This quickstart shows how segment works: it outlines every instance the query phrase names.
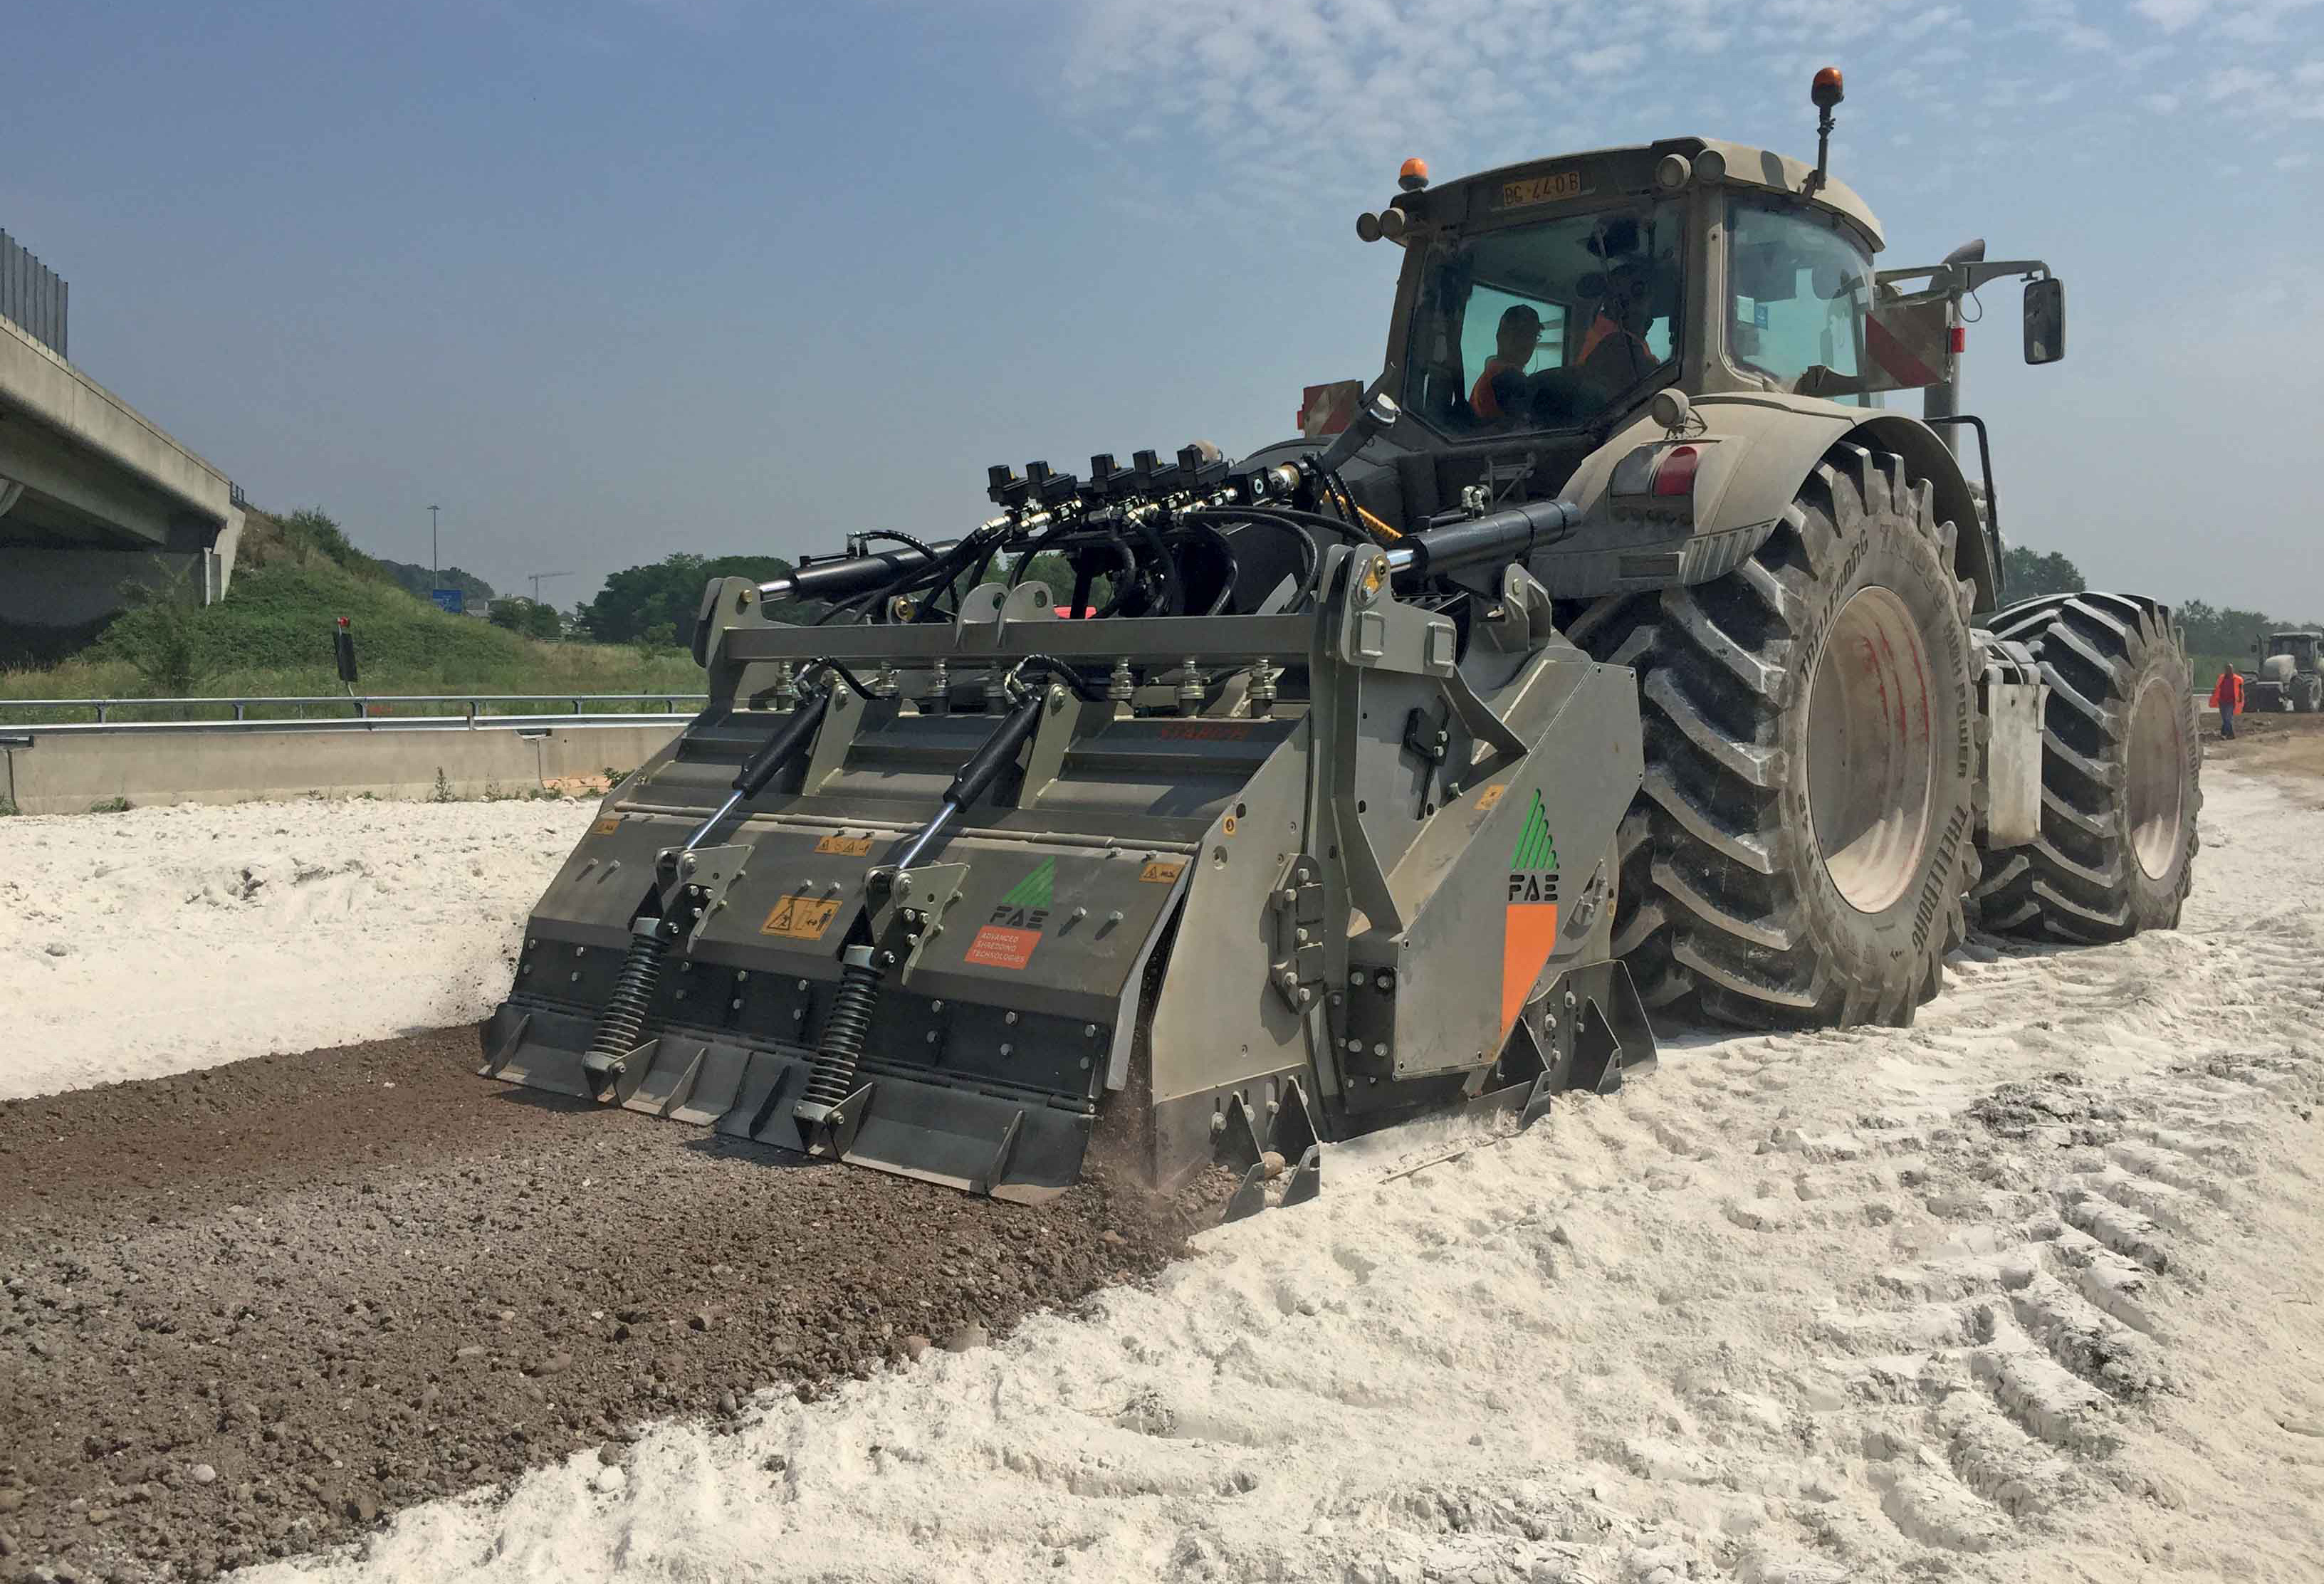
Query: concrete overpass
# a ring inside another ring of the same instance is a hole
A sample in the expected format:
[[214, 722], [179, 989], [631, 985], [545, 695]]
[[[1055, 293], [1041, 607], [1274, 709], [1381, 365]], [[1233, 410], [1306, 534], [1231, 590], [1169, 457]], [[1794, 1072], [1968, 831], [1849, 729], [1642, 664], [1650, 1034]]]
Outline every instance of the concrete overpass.
[[225, 595], [244, 515], [238, 492], [228, 478], [8, 318], [0, 317], [0, 624], [66, 629], [89, 623], [121, 608], [120, 584], [185, 575], [208, 603]]

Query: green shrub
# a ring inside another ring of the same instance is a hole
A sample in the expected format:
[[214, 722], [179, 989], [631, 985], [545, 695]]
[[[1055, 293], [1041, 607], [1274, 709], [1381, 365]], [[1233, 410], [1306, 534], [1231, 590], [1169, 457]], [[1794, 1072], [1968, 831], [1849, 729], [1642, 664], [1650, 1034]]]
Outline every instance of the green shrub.
[[201, 639], [204, 611], [189, 570], [171, 576], [157, 584], [124, 583], [120, 589], [128, 607], [106, 631], [105, 641], [134, 668], [149, 694], [180, 698], [193, 694], [211, 668]]

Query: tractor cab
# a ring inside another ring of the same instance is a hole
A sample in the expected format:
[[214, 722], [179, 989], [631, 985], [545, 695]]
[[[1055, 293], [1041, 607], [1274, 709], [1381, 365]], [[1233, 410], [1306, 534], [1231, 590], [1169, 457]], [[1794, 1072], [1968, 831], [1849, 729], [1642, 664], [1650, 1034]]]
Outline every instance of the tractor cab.
[[[1826, 68], [1811, 88], [1820, 116], [1817, 162], [1698, 136], [1535, 160], [1432, 185], [1424, 161], [1407, 161], [1390, 204], [1357, 218], [1359, 238], [1393, 243], [1404, 252], [1383, 367], [1370, 384], [1309, 387], [1297, 449], [1320, 444], [1379, 395], [1399, 414], [1391, 429], [1370, 439], [1346, 478], [1358, 504], [1379, 524], [1402, 531], [1484, 502], [1563, 497], [1584, 507], [1583, 527], [1533, 569], [1557, 599], [1584, 598], [1716, 577], [1765, 530], [1826, 448], [1848, 438], [1902, 455], [1936, 489], [1938, 513], [1971, 542], [1959, 559], [1984, 609], [1998, 603], [2000, 556], [1982, 428], [1959, 413], [1963, 299], [1983, 283], [2014, 273], [2026, 279], [2026, 361], [2054, 362], [2063, 348], [2062, 292], [2041, 261], [1987, 261], [1979, 241], [1928, 267], [1878, 269], [1884, 233], [1867, 203], [1827, 169], [1839, 72]], [[1922, 419], [1883, 414], [1886, 391], [1922, 390]], [[1960, 469], [1961, 427], [1977, 434], [1981, 490]]]
[[1406, 254], [1388, 357], [1388, 392], [1448, 446], [1504, 447], [1512, 437], [1600, 434], [1665, 384], [1690, 392], [1803, 392], [1861, 405], [1871, 397], [1865, 336], [1881, 233], [1868, 208], [1836, 182], [1803, 194], [1814, 172], [1779, 155], [1696, 137], [1515, 165], [1403, 196], [1375, 225], [1401, 242]]
[[2269, 635], [2265, 640], [2264, 658], [2285, 656], [2292, 660], [2294, 669], [2303, 672], [2317, 670], [2319, 639], [2324, 640], [2324, 636], [2313, 631], [2281, 632]]

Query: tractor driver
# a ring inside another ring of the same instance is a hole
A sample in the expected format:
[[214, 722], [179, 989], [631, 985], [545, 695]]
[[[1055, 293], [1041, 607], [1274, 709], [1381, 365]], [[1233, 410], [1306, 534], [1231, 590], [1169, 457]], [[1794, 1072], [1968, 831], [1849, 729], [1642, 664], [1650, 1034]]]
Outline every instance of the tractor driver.
[[1524, 407], [1527, 384], [1526, 371], [1542, 339], [1542, 321], [1536, 309], [1521, 302], [1506, 309], [1497, 326], [1496, 355], [1486, 362], [1470, 393], [1471, 408], [1480, 422], [1496, 422], [1517, 416]]

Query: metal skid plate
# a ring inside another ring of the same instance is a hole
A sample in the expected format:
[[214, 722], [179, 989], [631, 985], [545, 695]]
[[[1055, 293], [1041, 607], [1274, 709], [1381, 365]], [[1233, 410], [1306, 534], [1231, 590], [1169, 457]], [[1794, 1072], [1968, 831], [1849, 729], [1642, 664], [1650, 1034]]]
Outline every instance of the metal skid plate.
[[[920, 1080], [867, 1065], [852, 1133], [838, 1155], [843, 1161], [1008, 1201], [1037, 1204], [1055, 1197], [1077, 1180], [1093, 1124], [1089, 1110], [1062, 1108], [1033, 1096], [1010, 1097]], [[633, 1054], [609, 1102], [642, 1114], [709, 1126], [718, 1134], [796, 1152], [798, 1137], [789, 1112], [811, 1070], [812, 1052], [749, 1047], [706, 1034], [672, 1027]], [[590, 1098], [580, 1067], [593, 1028], [589, 1018], [573, 1013], [510, 1005], [500, 1009], [486, 1027], [484, 1075], [577, 1099]]]

